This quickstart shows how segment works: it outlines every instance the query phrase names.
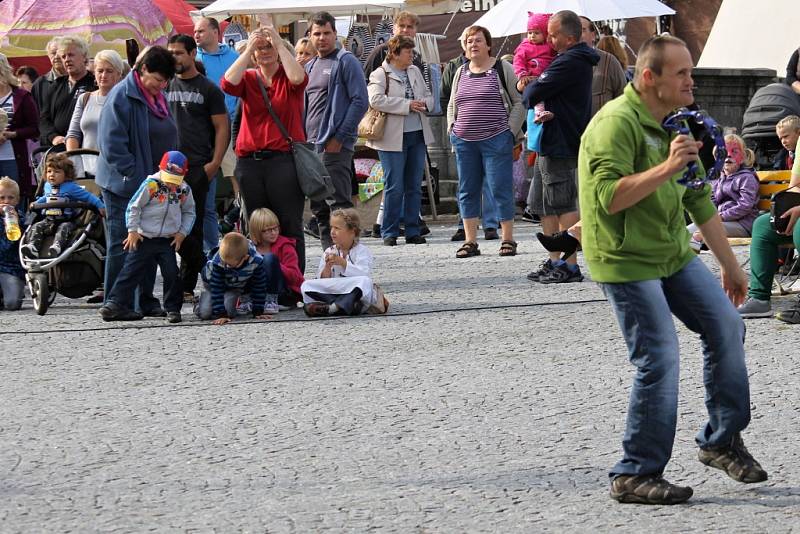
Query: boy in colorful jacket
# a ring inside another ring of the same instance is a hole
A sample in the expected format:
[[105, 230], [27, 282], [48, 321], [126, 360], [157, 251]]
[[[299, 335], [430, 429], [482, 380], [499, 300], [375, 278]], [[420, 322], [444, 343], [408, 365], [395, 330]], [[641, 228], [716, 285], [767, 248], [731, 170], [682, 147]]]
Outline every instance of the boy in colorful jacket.
[[146, 178], [131, 199], [126, 210], [126, 224], [129, 237], [122, 243], [128, 253], [122, 269], [100, 313], [104, 321], [125, 320], [139, 320], [143, 315], [133, 310], [134, 293], [143, 276], [154, 268], [154, 263], [158, 264], [162, 273], [164, 288], [164, 306], [168, 323], [181, 323], [181, 308], [183, 300], [183, 292], [175, 254], [190, 231], [195, 221], [195, 203], [189, 186], [182, 181], [188, 169], [188, 161], [185, 155], [178, 151], [170, 151], [165, 153], [159, 166], [160, 171]]

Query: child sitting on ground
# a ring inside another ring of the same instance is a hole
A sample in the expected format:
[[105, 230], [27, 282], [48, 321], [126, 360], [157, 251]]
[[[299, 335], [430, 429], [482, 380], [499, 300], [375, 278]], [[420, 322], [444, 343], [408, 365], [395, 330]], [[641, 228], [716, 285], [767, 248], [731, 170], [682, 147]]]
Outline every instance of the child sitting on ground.
[[18, 183], [9, 177], [1, 177], [0, 182], [0, 308], [11, 311], [20, 309], [24, 296], [25, 272], [20, 262], [18, 236], [7, 236], [7, 231], [4, 213], [9, 210], [11, 217], [16, 216], [22, 232], [21, 217], [16, 207], [20, 199], [20, 192]]
[[[100, 199], [74, 182], [76, 175], [74, 164], [66, 154], [52, 154], [47, 159], [45, 166], [45, 180], [43, 195], [35, 200], [34, 205], [43, 204], [50, 202], [85, 202], [93, 205], [99, 210], [101, 215], [105, 215], [104, 204]], [[28, 239], [28, 243], [22, 246], [21, 250], [24, 255], [31, 258], [38, 258], [43, 241], [48, 236], [55, 236], [48, 252], [51, 257], [58, 256], [68, 246], [69, 238], [78, 226], [75, 220], [76, 211], [70, 208], [52, 208], [44, 210], [44, 219], [33, 224]]]
[[[726, 157], [721, 175], [718, 179], [712, 182], [712, 200], [718, 211], [728, 237], [750, 237], [753, 223], [758, 215], [759, 181], [752, 167], [755, 160], [755, 156], [752, 150], [746, 148], [744, 140], [740, 136], [733, 134], [725, 135]], [[686, 227], [692, 236], [690, 246], [698, 253], [704, 245], [701, 233], [696, 225], [692, 223]]]
[[[529, 12], [527, 39], [523, 39], [515, 51], [513, 65], [515, 73], [518, 78], [522, 87], [535, 80], [545, 71], [556, 57], [556, 52], [548, 42], [547, 33], [547, 27], [550, 15]], [[540, 123], [550, 120], [554, 117], [553, 113], [545, 110], [544, 103], [540, 102], [535, 107], [535, 121]]]
[[203, 320], [214, 319], [214, 324], [221, 325], [229, 322], [237, 316], [237, 302], [241, 298], [250, 302], [252, 315], [258, 319], [271, 319], [265, 314], [267, 303], [272, 313], [277, 312], [277, 293], [268, 293], [268, 286], [275, 286], [274, 282], [270, 281], [263, 257], [256, 252], [255, 246], [250, 243], [245, 236], [237, 232], [229, 232], [222, 238], [219, 248], [209, 252], [210, 258], [202, 272], [203, 290], [195, 309], [195, 314]]
[[331, 238], [334, 244], [326, 249], [320, 261], [316, 279], [305, 281], [301, 287], [306, 314], [312, 317], [334, 315], [357, 315], [363, 313], [385, 313], [389, 304], [382, 291], [372, 280], [373, 256], [367, 247], [359, 242], [361, 232], [359, 214], [354, 208], [335, 210], [330, 216]]
[[266, 208], [259, 208], [252, 213], [249, 222], [250, 239], [259, 254], [263, 257], [269, 280], [277, 286], [278, 304], [283, 306], [294, 307], [301, 301], [300, 287], [304, 280], [304, 276], [299, 266], [299, 260], [295, 246], [295, 239], [280, 235], [280, 223], [275, 213]]
[[181, 323], [181, 309], [183, 301], [183, 292], [176, 259], [176, 254], [195, 222], [195, 204], [190, 188], [183, 180], [188, 168], [188, 161], [185, 155], [177, 150], [164, 153], [159, 166], [160, 171], [146, 178], [128, 203], [126, 214], [127, 237], [123, 242], [123, 247], [128, 253], [122, 268], [100, 312], [104, 321], [127, 320], [140, 320], [143, 315], [133, 310], [135, 290], [147, 273], [152, 272], [158, 263], [163, 279], [165, 309], [168, 323]]

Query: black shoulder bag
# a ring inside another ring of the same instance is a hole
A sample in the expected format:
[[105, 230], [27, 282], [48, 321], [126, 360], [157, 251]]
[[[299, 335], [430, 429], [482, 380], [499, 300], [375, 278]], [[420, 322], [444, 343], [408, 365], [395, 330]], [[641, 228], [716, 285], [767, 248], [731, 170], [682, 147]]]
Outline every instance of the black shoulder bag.
[[305, 196], [314, 201], [321, 201], [331, 196], [334, 191], [330, 175], [312, 143], [294, 141], [289, 135], [285, 127], [276, 114], [273, 109], [260, 73], [256, 73], [260, 89], [266, 106], [272, 118], [287, 141], [294, 160], [298, 182], [301, 189]]
[[784, 190], [774, 194], [771, 199], [770, 214], [770, 221], [775, 231], [781, 234], [785, 232], [789, 222], [789, 218], [782, 218], [782, 216], [787, 210], [796, 206], [800, 205], [800, 192]]

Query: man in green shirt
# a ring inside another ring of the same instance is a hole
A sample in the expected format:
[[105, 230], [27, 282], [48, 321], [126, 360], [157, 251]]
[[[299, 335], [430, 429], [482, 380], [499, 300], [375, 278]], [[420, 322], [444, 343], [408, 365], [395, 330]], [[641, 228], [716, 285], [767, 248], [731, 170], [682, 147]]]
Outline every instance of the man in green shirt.
[[[730, 247], [706, 186], [700, 190], [688, 189], [677, 183], [688, 163], [697, 160], [700, 143], [685, 135], [672, 136], [660, 124], [676, 108], [693, 104], [692, 59], [683, 41], [670, 36], [655, 36], [644, 43], [639, 51], [633, 83], [627, 86], [623, 95], [605, 105], [589, 124], [582, 138], [579, 152], [580, 202], [583, 228], [582, 247], [592, 278], [600, 284], [615, 312], [628, 347], [630, 362], [638, 368], [631, 392], [622, 456], [611, 472], [611, 497], [623, 503], [674, 504], [689, 500], [693, 489], [670, 484], [662, 476], [671, 455], [676, 428], [679, 374], [679, 345], [672, 314], [702, 338], [704, 350], [704, 379], [709, 420], [696, 436], [701, 463], [720, 469], [741, 483], [766, 481], [768, 475], [746, 450], [739, 434], [750, 422], [749, 386], [744, 353], [744, 325], [735, 308], [744, 300], [748, 283]], [[720, 263], [722, 286], [690, 249], [684, 218], [686, 208]]]

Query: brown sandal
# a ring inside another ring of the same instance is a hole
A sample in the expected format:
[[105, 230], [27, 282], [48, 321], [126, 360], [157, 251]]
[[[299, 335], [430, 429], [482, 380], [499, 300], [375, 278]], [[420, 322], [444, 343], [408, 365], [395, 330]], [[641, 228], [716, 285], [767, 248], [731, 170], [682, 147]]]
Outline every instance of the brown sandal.
[[467, 258], [481, 255], [480, 254], [480, 250], [478, 248], [478, 244], [474, 242], [466, 242], [457, 250], [456, 255], [457, 258]]
[[499, 256], [515, 256], [517, 252], [517, 245], [518, 245], [516, 241], [502, 241], [499, 251]]

